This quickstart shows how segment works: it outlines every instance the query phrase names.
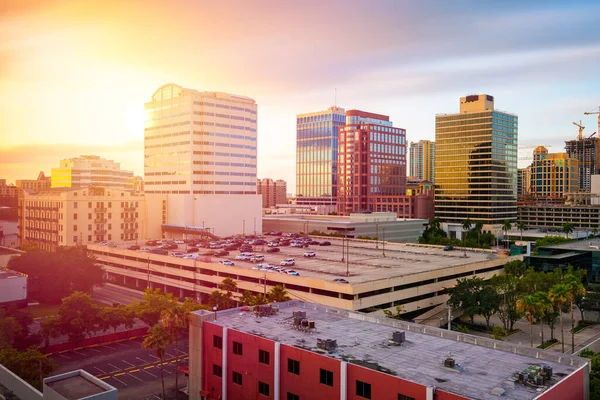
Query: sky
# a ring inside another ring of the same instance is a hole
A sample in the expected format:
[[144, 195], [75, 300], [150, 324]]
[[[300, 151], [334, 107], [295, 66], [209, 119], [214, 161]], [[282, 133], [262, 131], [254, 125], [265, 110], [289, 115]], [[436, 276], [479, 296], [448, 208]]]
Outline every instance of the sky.
[[[583, 120], [586, 136], [598, 130], [596, 115], [584, 116], [584, 111], [598, 110], [600, 99], [600, 2], [590, 1], [394, 1], [267, 1], [149, 0], [139, 1], [1, 0], [0, 5], [0, 179], [34, 179], [41, 170], [48, 174], [63, 159], [91, 153], [120, 162], [122, 167], [143, 176], [143, 105], [156, 89], [167, 82], [198, 90], [221, 91], [253, 97], [258, 105], [258, 178], [286, 179], [289, 193], [295, 191], [295, 114], [321, 110], [333, 105], [389, 115], [395, 126], [407, 129], [407, 141], [435, 140], [435, 114], [458, 112], [460, 96], [483, 93], [494, 95], [496, 108], [519, 115], [519, 144], [523, 146], [548, 145], [550, 153], [564, 151], [564, 141], [578, 136], [574, 121]], [[519, 150], [523, 159], [532, 153], [532, 147]]]

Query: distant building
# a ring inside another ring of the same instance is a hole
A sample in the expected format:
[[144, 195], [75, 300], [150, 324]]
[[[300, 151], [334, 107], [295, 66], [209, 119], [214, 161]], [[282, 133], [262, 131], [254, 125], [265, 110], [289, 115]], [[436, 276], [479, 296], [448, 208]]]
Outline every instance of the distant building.
[[589, 398], [589, 381], [590, 361], [584, 358], [463, 333], [301, 301], [294, 300], [271, 305], [257, 306], [252, 312], [248, 307], [214, 311], [198, 310], [190, 314], [189, 387], [190, 400], [213, 399], [301, 399], [448, 400], [504, 398], [508, 400], [583, 400]]
[[533, 157], [533, 161], [530, 167], [529, 166], [531, 178], [530, 194], [536, 198], [540, 199], [545, 198], [562, 198], [564, 194], [577, 192], [579, 189], [579, 164], [576, 159], [569, 157], [567, 153], [548, 153], [547, 149], [543, 146], [539, 146], [534, 150]]
[[531, 193], [531, 168], [528, 167], [524, 168], [518, 168], [517, 194], [518, 198], [529, 196]]
[[583, 138], [580, 132], [579, 138], [576, 140], [565, 141], [565, 150], [569, 157], [576, 159], [579, 163], [579, 168], [578, 179], [579, 189], [589, 192], [591, 188], [591, 176], [599, 173], [599, 155], [598, 138], [590, 136], [586, 138]]
[[130, 241], [143, 238], [145, 201], [143, 196], [137, 195], [130, 191], [99, 187], [77, 188], [58, 188], [42, 191], [36, 194], [23, 193], [22, 209], [19, 210], [19, 242], [21, 246], [29, 245], [51, 250], [59, 246], [82, 245], [104, 241]]
[[338, 128], [345, 124], [345, 109], [337, 107], [331, 107], [325, 110], [297, 115], [296, 138], [296, 189], [297, 205], [328, 205], [335, 206], [338, 188]]
[[287, 185], [286, 181], [282, 180], [274, 180], [267, 178], [261, 179], [257, 179], [257, 190], [258, 194], [262, 196], [262, 208], [269, 208], [274, 207], [278, 204], [287, 204]]
[[410, 176], [417, 179], [427, 181], [434, 183], [435, 181], [435, 143], [428, 140], [421, 140], [418, 142], [411, 142], [409, 148]]
[[11, 184], [7, 184], [6, 179], [0, 179], [0, 207], [17, 207], [18, 197], [21, 190], [16, 186]]
[[79, 157], [61, 160], [59, 168], [52, 168], [51, 173], [51, 188], [85, 188], [91, 186], [100, 186], [113, 189], [126, 190], [133, 190], [133, 172], [129, 171], [121, 170], [119, 163], [91, 155], [84, 155]]
[[435, 215], [446, 223], [460, 224], [468, 218], [472, 221], [482, 221], [489, 231], [508, 220], [515, 221], [517, 216], [517, 154], [518, 116], [494, 109], [494, 98], [488, 94], [466, 96], [460, 99], [460, 113], [436, 115], [435, 200]]
[[20, 180], [16, 180], [16, 186], [23, 190], [27, 190], [34, 193], [41, 192], [39, 191], [50, 189], [51, 187], [51, 178], [49, 175], [47, 178], [42, 170], [38, 175], [37, 179], [33, 180], [26, 180], [24, 179]]
[[254, 220], [258, 223], [256, 230], [261, 233], [261, 198], [257, 193], [257, 103], [250, 97], [218, 92], [199, 91], [174, 84], [165, 84], [152, 93], [152, 99], [144, 105], [147, 117], [144, 136], [144, 190], [148, 212], [148, 233], [152, 238], [185, 236], [185, 232], [197, 232], [209, 229], [218, 235], [225, 236], [242, 233], [246, 223], [254, 229]]

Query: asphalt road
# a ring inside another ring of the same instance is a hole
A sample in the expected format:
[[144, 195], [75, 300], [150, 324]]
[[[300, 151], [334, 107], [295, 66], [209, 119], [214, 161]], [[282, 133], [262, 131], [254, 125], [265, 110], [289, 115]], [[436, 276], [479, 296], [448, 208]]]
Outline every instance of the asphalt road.
[[106, 283], [99, 287], [95, 287], [93, 293], [93, 298], [98, 301], [107, 304], [119, 303], [125, 305], [129, 304], [135, 301], [142, 300], [143, 296], [143, 291], [136, 291], [132, 289], [124, 288], [110, 283]]
[[[56, 375], [78, 369], [82, 369], [104, 381], [118, 389], [119, 393], [119, 399], [142, 399], [161, 392], [161, 368], [165, 378], [165, 386], [167, 390], [174, 388], [175, 380], [176, 362], [178, 358], [181, 366], [187, 364], [188, 357], [189, 339], [183, 336], [179, 341], [177, 351], [174, 343], [167, 347], [163, 364], [153, 351], [143, 349], [141, 345], [143, 338], [134, 339], [86, 348], [81, 348], [54, 354], [50, 356], [59, 366], [52, 374]], [[179, 389], [187, 385], [184, 373], [179, 373]]]

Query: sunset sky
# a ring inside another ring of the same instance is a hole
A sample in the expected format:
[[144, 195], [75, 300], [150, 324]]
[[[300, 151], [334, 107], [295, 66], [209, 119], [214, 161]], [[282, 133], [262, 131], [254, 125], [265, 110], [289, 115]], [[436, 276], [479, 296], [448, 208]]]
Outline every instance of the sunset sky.
[[93, 153], [122, 163], [122, 167], [143, 176], [143, 104], [160, 85], [171, 82], [197, 90], [221, 91], [253, 97], [258, 102], [258, 176], [288, 180], [288, 191], [295, 191], [295, 115], [333, 106], [337, 87], [337, 105], [390, 115], [395, 125], [407, 129], [407, 140], [434, 139], [434, 114], [458, 112], [458, 97], [484, 92], [495, 96], [497, 108], [519, 115], [519, 144], [523, 145], [549, 144], [551, 152], [563, 151], [564, 141], [576, 137], [577, 129], [571, 122], [583, 120], [588, 135], [598, 130], [596, 116], [582, 115], [600, 106], [600, 2], [568, 1], [523, 2], [519, 1], [297, 1], [128, 1], [1, 0], [0, 11], [0, 179], [34, 179], [41, 169], [48, 174], [60, 159]]

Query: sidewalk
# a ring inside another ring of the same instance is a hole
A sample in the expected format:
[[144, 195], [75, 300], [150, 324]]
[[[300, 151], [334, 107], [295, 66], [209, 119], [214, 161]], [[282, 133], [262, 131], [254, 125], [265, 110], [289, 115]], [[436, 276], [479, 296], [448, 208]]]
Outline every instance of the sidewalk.
[[[521, 330], [506, 337], [502, 340], [509, 342], [529, 346], [530, 342], [529, 330], [530, 328], [529, 322], [524, 318], [515, 322], [514, 328]], [[600, 338], [600, 325], [592, 325], [575, 334], [575, 352], [594, 340]], [[565, 346], [565, 353], [571, 353], [571, 335], [570, 331], [571, 327], [570, 314], [562, 314], [561, 317], [563, 322]], [[557, 319], [554, 332], [554, 338], [560, 341], [545, 350], [562, 353], [560, 324]], [[533, 343], [534, 347], [541, 344], [540, 324], [533, 324]], [[544, 323], [544, 340], [547, 341], [551, 339], [551, 330], [549, 326]], [[490, 326], [503, 326], [501, 321], [494, 315], [490, 320]], [[481, 332], [470, 331], [469, 333], [475, 335], [489, 338], [492, 335]], [[485, 319], [480, 316], [475, 316], [474, 321], [478, 324], [485, 325]], [[579, 311], [575, 311], [575, 327], [581, 317]]]

